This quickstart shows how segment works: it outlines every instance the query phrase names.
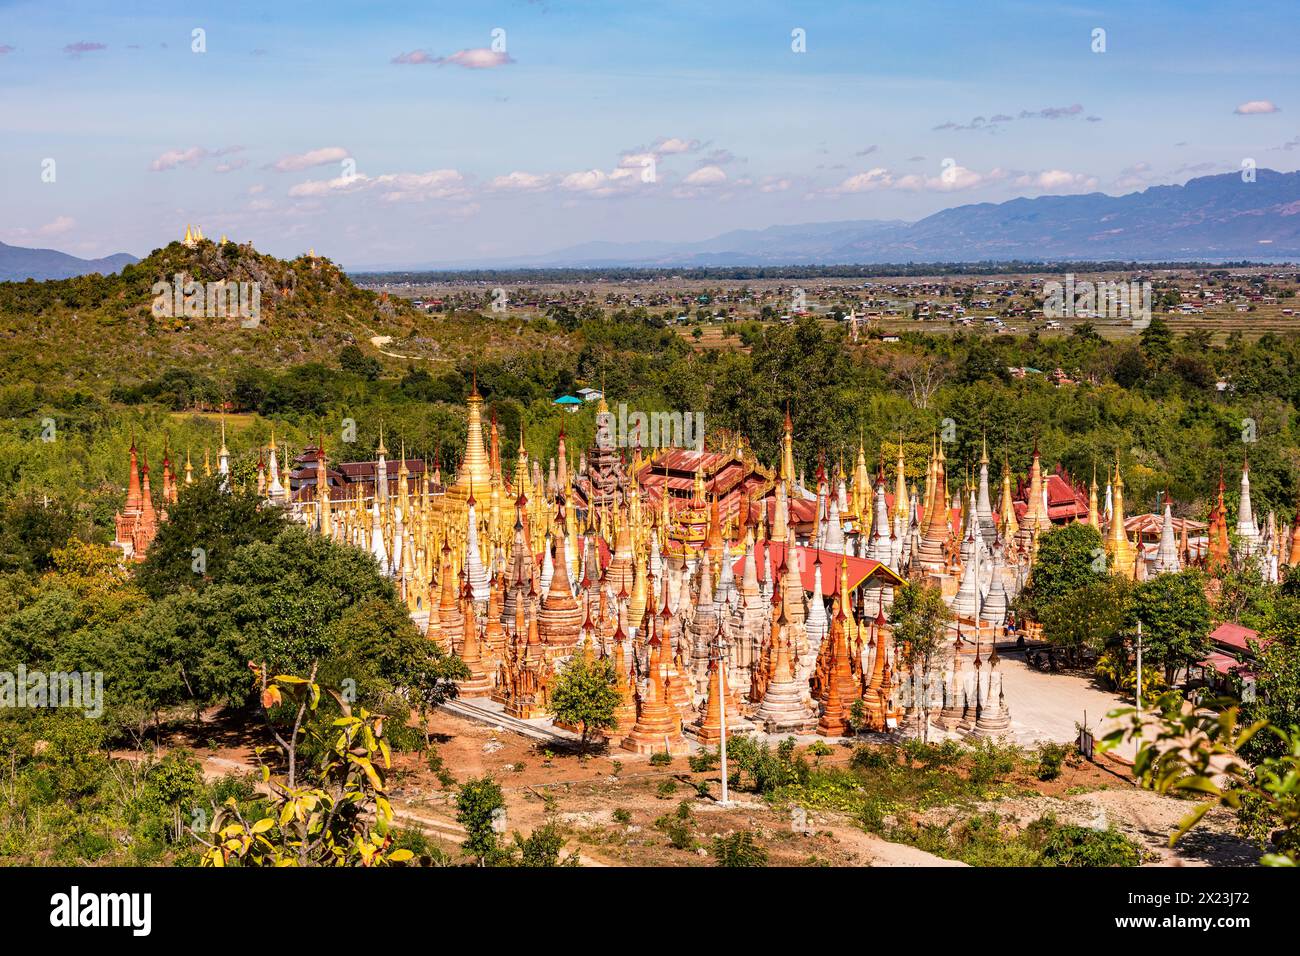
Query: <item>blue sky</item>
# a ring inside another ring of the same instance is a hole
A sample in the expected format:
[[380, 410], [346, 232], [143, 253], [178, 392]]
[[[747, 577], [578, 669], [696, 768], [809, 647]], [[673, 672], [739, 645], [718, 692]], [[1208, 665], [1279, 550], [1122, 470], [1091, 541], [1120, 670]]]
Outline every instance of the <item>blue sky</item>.
[[[498, 3], [0, 3], [0, 241], [53, 247], [84, 256], [126, 251], [141, 255], [177, 236], [187, 221], [282, 256], [313, 249], [350, 266], [450, 263], [539, 253], [590, 240], [703, 239], [734, 228], [855, 218], [916, 219], [948, 206], [1047, 193], [1122, 192], [1238, 168], [1244, 158], [1289, 172], [1300, 157], [1295, 10], [1290, 4], [1159, 3], [1132, 4], [743, 2], [509, 0]], [[193, 30], [203, 29], [207, 52], [192, 52]], [[1105, 30], [1105, 52], [1092, 52], [1096, 28]], [[41, 181], [46, 159], [55, 160], [54, 182]], [[792, 50], [795, 29], [804, 31], [805, 53]]]

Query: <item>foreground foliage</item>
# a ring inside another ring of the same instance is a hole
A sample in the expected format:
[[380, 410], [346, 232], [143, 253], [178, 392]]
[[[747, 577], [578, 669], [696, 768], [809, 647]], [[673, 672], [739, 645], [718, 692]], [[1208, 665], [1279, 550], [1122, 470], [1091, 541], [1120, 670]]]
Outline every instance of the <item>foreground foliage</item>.
[[[1142, 740], [1134, 762], [1134, 776], [1156, 792], [1203, 797], [1169, 837], [1171, 847], [1218, 805], [1236, 811], [1241, 831], [1274, 849], [1260, 857], [1263, 865], [1295, 867], [1300, 861], [1300, 728], [1281, 729], [1263, 719], [1241, 726], [1239, 708], [1230, 701], [1220, 701], [1217, 713], [1184, 707], [1181, 695], [1172, 692], [1161, 698], [1155, 738], [1150, 740], [1150, 728], [1132, 708], [1111, 712], [1113, 717], [1130, 716], [1130, 722], [1108, 735], [1101, 745], [1110, 749], [1125, 741]], [[1254, 766], [1240, 756], [1258, 735], [1272, 736], [1279, 747]]]

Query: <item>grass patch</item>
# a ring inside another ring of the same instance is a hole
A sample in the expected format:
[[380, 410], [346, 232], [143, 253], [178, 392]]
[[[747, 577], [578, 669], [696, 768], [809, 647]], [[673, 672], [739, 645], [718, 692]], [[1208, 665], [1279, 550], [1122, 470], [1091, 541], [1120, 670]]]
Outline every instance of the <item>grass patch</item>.
[[910, 827], [896, 825], [885, 828], [881, 835], [894, 842], [905, 843], [939, 856], [980, 867], [1057, 866], [1107, 867], [1137, 866], [1141, 860], [1141, 850], [1133, 841], [1112, 828], [1101, 830], [1061, 823], [1051, 814], [1039, 818], [1022, 829], [996, 813], [986, 812], [959, 821]]

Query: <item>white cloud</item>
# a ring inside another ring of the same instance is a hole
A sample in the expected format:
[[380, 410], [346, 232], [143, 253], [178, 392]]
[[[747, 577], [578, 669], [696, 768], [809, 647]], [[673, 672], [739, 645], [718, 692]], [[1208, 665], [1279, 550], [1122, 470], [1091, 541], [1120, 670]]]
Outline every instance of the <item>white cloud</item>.
[[[168, 150], [150, 163], [149, 170], [156, 172], [166, 171], [182, 166], [194, 167], [200, 165], [205, 159], [216, 158], [243, 151], [244, 147], [237, 145], [212, 149], [195, 146]], [[232, 160], [217, 167], [216, 172], [227, 172], [246, 165], [246, 160]]]
[[962, 191], [986, 186], [1005, 179], [1007, 172], [997, 167], [986, 174], [958, 165], [948, 165], [938, 176], [926, 176], [918, 174], [910, 174], [897, 179], [894, 184], [896, 188], [912, 191], [943, 192]]
[[462, 49], [442, 59], [440, 63], [456, 65], [469, 69], [490, 69], [516, 62], [505, 53], [485, 48]]
[[208, 155], [206, 150], [196, 146], [185, 149], [172, 149], [163, 153], [150, 164], [150, 170], [155, 172], [166, 171], [182, 165], [191, 166], [196, 166]]
[[1033, 173], [1020, 174], [1015, 180], [1015, 185], [1024, 188], [1029, 188], [1052, 192], [1076, 192], [1096, 189], [1098, 184], [1096, 177], [1055, 169]]
[[325, 180], [311, 180], [296, 184], [289, 189], [288, 195], [296, 198], [326, 195], [335, 192], [346, 191], [363, 186], [368, 180], [366, 176], [358, 173], [348, 176], [344, 175]]
[[866, 172], [853, 175], [844, 180], [834, 191], [845, 193], [852, 193], [872, 191], [891, 187], [894, 182], [893, 176], [886, 168], [876, 167]]
[[883, 190], [898, 190], [916, 192], [954, 192], [986, 187], [1008, 181], [1021, 188], [1063, 192], [1095, 189], [1097, 185], [1096, 177], [1059, 170], [1017, 173], [998, 167], [983, 173], [954, 163], [943, 168], [939, 175], [909, 174], [898, 176], [885, 167], [879, 167], [847, 177], [837, 186], [825, 191], [828, 195], [862, 193]]
[[488, 48], [471, 48], [461, 50], [444, 57], [435, 56], [427, 51], [419, 49], [397, 55], [389, 62], [399, 65], [454, 65], [469, 69], [491, 69], [516, 62], [504, 52], [495, 51]]
[[1280, 108], [1268, 100], [1255, 100], [1245, 102], [1240, 104], [1234, 109], [1234, 113], [1240, 115], [1249, 115], [1268, 114], [1280, 112]]
[[519, 171], [514, 171], [506, 175], [494, 177], [488, 184], [490, 189], [502, 191], [535, 191], [546, 188], [552, 181], [552, 177]]
[[659, 155], [667, 155], [691, 152], [700, 148], [699, 140], [688, 140], [672, 137], [658, 139], [650, 150]]
[[715, 165], [710, 165], [699, 168], [684, 178], [683, 185], [697, 187], [713, 187], [726, 182], [727, 176], [721, 168]]
[[419, 202], [434, 199], [449, 199], [464, 198], [468, 193], [463, 175], [452, 168], [425, 172], [386, 174], [374, 177], [359, 173], [322, 180], [307, 181], [291, 187], [288, 194], [294, 198], [307, 198], [374, 190], [380, 191], [380, 199], [385, 202]]
[[299, 154], [294, 154], [283, 157], [269, 167], [280, 172], [287, 172], [298, 171], [335, 162], [340, 162], [349, 156], [348, 151], [341, 147], [333, 146], [312, 150]]
[[564, 177], [560, 183], [562, 188], [576, 192], [594, 192], [609, 189], [610, 177], [600, 170], [595, 169], [572, 173]]
[[643, 152], [626, 152], [621, 155], [617, 168], [624, 169], [635, 169], [639, 170], [653, 166], [657, 163], [657, 156], [652, 150]]
[[421, 173], [409, 173], [387, 174], [376, 177], [374, 181], [375, 186], [386, 191], [382, 193], [381, 200], [388, 202], [419, 202], [434, 199], [449, 199], [464, 198], [468, 193], [463, 175], [455, 169], [440, 169]]
[[37, 231], [38, 234], [44, 236], [57, 236], [68, 232], [74, 228], [76, 224], [75, 219], [67, 216], [60, 216], [52, 221], [40, 227]]

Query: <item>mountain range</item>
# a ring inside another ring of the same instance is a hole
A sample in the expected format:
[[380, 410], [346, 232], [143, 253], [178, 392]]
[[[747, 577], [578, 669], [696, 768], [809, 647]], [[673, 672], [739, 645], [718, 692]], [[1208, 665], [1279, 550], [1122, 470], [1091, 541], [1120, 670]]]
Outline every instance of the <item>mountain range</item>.
[[[502, 268], [704, 267], [1006, 261], [1129, 261], [1300, 260], [1300, 173], [1259, 169], [1251, 182], [1237, 172], [1195, 178], [1182, 185], [1159, 185], [1116, 197], [1101, 193], [1026, 198], [955, 206], [914, 222], [895, 220], [846, 220], [731, 231], [703, 241], [588, 242], [539, 255], [488, 260], [429, 263], [403, 267], [403, 271]], [[138, 259], [124, 252], [88, 261], [52, 249], [30, 249], [0, 244], [0, 282], [65, 278], [96, 272], [109, 274]], [[352, 271], [396, 271], [397, 265], [354, 267]]]
[[704, 241], [589, 242], [536, 256], [430, 265], [426, 269], [507, 268], [691, 267], [868, 264], [922, 262], [1150, 260], [1154, 261], [1300, 259], [1300, 172], [1283, 173], [1260, 168], [1253, 181], [1244, 181], [1240, 172], [1195, 178], [1182, 185], [1155, 186], [1116, 197], [1102, 193], [1039, 197], [955, 206], [917, 221], [851, 220], [732, 231]]
[[0, 281], [24, 281], [29, 278], [37, 280], [62, 279], [94, 273], [107, 274], [115, 273], [125, 266], [139, 261], [136, 257], [126, 253], [117, 253], [99, 259], [83, 259], [52, 249], [38, 249], [13, 246], [0, 242]]

